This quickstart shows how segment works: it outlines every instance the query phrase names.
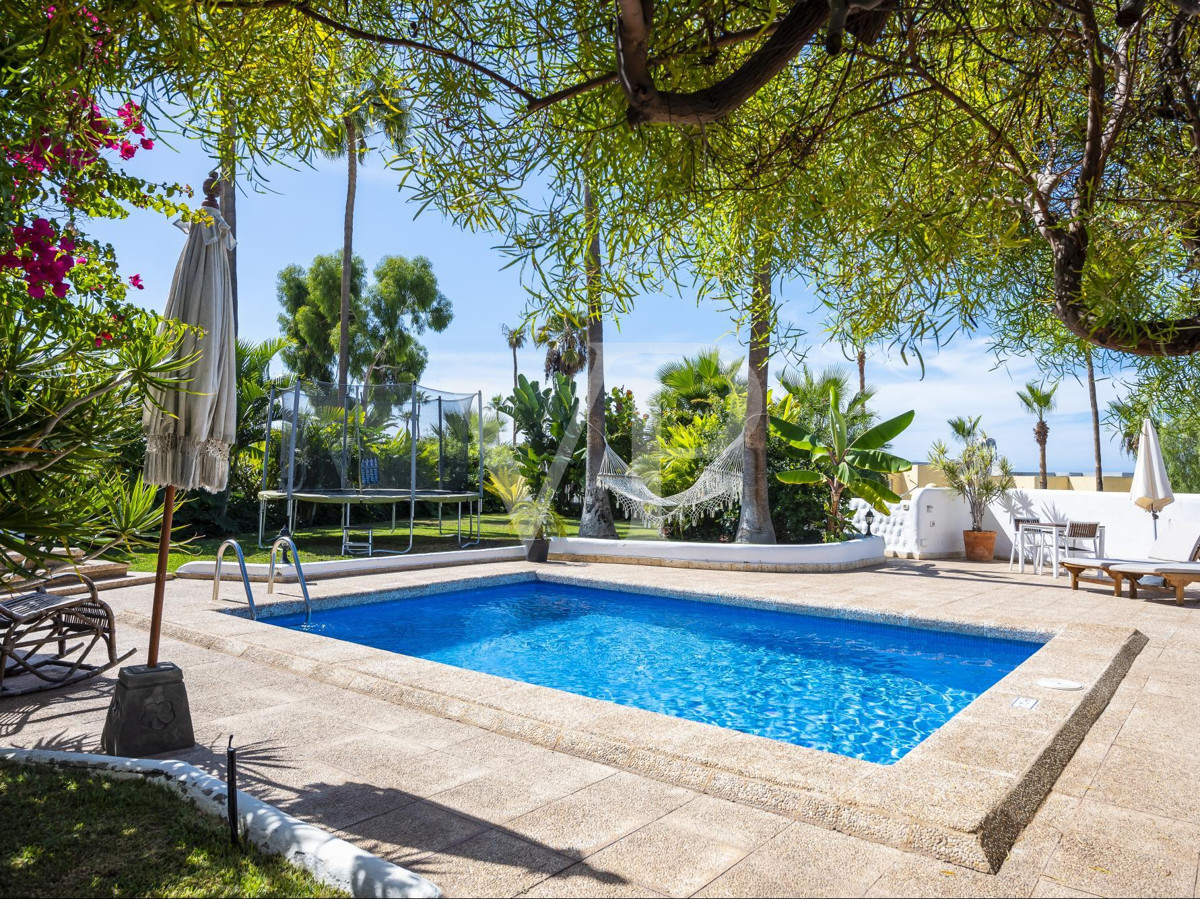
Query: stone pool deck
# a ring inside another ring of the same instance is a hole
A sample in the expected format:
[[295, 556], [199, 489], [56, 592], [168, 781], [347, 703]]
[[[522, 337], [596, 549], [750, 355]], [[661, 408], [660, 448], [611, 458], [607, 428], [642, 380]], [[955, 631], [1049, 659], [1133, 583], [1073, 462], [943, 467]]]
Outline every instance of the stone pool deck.
[[[894, 561], [874, 570], [843, 574], [764, 574], [591, 564], [548, 565], [539, 569], [650, 587], [735, 593], [958, 621], [1022, 621], [1034, 630], [1073, 627], [1134, 628], [1149, 639], [995, 875], [988, 874], [804, 822], [625, 769], [618, 758], [607, 764], [373, 697], [300, 674], [303, 663], [280, 667], [281, 656], [252, 649], [230, 656], [239, 623], [214, 623], [208, 582], [174, 581], [168, 588], [167, 631], [192, 640], [165, 639], [163, 657], [184, 667], [200, 746], [181, 758], [218, 772], [229, 733], [241, 748], [242, 789], [427, 877], [453, 895], [1196, 895], [1200, 845], [1200, 627], [1195, 590], [1183, 608], [1166, 598], [1116, 599], [1099, 587], [1070, 592], [1064, 580], [1007, 573], [1005, 564]], [[0, 745], [95, 751], [111, 691], [112, 679], [98, 679], [70, 690], [0, 701]], [[461, 579], [463, 570], [439, 569], [310, 584], [312, 598]], [[136, 587], [104, 594], [119, 615], [119, 642], [144, 648], [150, 588]], [[336, 643], [325, 650], [328, 662], [351, 663], [366, 656], [364, 648]], [[470, 567], [470, 576], [526, 571], [524, 562]], [[292, 660], [308, 658], [300, 643], [276, 649]], [[197, 624], [208, 627], [208, 646], [196, 645]], [[241, 587], [227, 582], [222, 594], [233, 599]], [[256, 599], [265, 600], [265, 585], [256, 585]]]

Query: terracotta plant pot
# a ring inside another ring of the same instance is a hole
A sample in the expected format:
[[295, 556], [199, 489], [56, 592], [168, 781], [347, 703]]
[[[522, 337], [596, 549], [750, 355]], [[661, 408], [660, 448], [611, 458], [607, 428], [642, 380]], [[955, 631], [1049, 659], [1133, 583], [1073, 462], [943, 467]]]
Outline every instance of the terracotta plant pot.
[[523, 541], [525, 546], [525, 557], [528, 562], [543, 563], [547, 561], [549, 549], [549, 539], [534, 539]]
[[963, 532], [965, 548], [965, 556], [967, 560], [978, 562], [993, 562], [996, 537], [996, 531], [977, 531], [967, 530]]

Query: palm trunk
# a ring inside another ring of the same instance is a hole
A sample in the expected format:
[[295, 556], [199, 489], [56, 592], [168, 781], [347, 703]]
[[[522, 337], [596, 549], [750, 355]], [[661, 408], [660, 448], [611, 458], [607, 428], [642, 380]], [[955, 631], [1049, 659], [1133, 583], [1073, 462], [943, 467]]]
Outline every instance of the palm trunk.
[[344, 119], [347, 137], [348, 180], [345, 211], [339, 326], [338, 395], [340, 404], [345, 405], [348, 383], [349, 348], [350, 338], [350, 303], [353, 255], [353, 225], [357, 175], [357, 139], [355, 123], [350, 117]]
[[866, 389], [865, 374], [865, 364], [866, 362], [865, 349], [860, 348], [857, 353], [857, 364], [859, 379], [859, 390], [860, 394], [865, 394]]
[[590, 236], [586, 260], [586, 270], [588, 297], [587, 400], [586, 465], [584, 496], [579, 532], [580, 537], [613, 539], [617, 537], [608, 491], [595, 482], [605, 455], [605, 398], [603, 355], [603, 321], [600, 244], [597, 210], [589, 187], [585, 184], [584, 192], [585, 220]]
[[755, 276], [751, 313], [751, 324], [743, 466], [743, 485], [740, 516], [736, 539], [740, 543], [772, 544], [776, 542], [768, 495], [767, 444], [768, 417], [766, 406], [772, 313], [771, 274], [768, 266], [763, 265]]
[[1097, 398], [1095, 376], [1091, 349], [1086, 349], [1085, 354], [1089, 398], [1092, 420], [1092, 430], [1095, 466], [1096, 491], [1104, 492], [1104, 483], [1102, 467], [1100, 421]]
[[[518, 379], [518, 365], [517, 348], [514, 344], [511, 348], [513, 356], [513, 395], [515, 399], [519, 384]], [[517, 446], [517, 425], [515, 417], [512, 420], [512, 444], [514, 448]]]
[[1035, 435], [1035, 439], [1039, 447], [1040, 483], [1041, 489], [1048, 489], [1048, 477], [1046, 455], [1046, 448], [1048, 436], [1048, 427], [1044, 421], [1040, 420], [1034, 428]]

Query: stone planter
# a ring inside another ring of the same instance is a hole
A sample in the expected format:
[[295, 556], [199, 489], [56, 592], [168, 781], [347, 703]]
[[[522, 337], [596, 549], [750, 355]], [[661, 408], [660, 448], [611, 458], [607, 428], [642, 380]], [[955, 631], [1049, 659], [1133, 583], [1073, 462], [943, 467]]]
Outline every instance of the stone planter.
[[965, 530], [963, 534], [966, 560], [978, 562], [993, 562], [996, 537], [996, 531], [981, 531]]
[[549, 540], [543, 538], [523, 541], [525, 546], [525, 557], [528, 562], [543, 563], [547, 561], [549, 549]]

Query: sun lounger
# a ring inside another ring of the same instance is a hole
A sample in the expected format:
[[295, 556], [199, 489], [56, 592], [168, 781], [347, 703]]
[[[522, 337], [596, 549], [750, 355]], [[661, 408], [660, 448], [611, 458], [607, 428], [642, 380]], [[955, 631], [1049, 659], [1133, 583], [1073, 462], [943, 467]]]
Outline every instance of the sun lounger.
[[[1200, 552], [1200, 533], [1191, 528], [1178, 527], [1168, 529], [1155, 541], [1146, 559], [1110, 558], [1070, 558], [1061, 563], [1071, 576], [1071, 589], [1076, 590], [1081, 581], [1106, 585], [1113, 584], [1113, 595], [1120, 595], [1123, 582], [1127, 580], [1131, 583], [1131, 595], [1136, 595], [1136, 580], [1129, 575], [1148, 576], [1153, 574], [1164, 575], [1151, 569], [1163, 567], [1182, 568], [1181, 572], [1172, 574], [1177, 580], [1192, 570], [1190, 565]], [[1200, 565], [1196, 565], [1195, 580], [1200, 580]], [[1092, 576], [1083, 573], [1093, 570], [1098, 572]], [[1182, 585], [1177, 590], [1177, 597], [1182, 595]]]
[[[1184, 604], [1184, 588], [1194, 582], [1200, 582], [1200, 562], [1182, 562], [1178, 563], [1126, 563], [1112, 566], [1108, 571], [1116, 583], [1116, 591], [1120, 592], [1121, 581], [1127, 581], [1129, 585], [1129, 595], [1135, 599], [1139, 588], [1174, 592], [1177, 604]], [[1160, 576], [1164, 582], [1164, 587], [1140, 583], [1141, 577]]]
[[[79, 576], [89, 590], [85, 595], [58, 596], [41, 587], [30, 593], [0, 601], [0, 696], [11, 696], [64, 686], [95, 676], [117, 665], [133, 654], [133, 649], [118, 658], [116, 652], [114, 616], [110, 607], [99, 599], [95, 586], [88, 577]], [[108, 660], [98, 664], [86, 663], [86, 658], [97, 644], [103, 644]], [[23, 683], [15, 687], [4, 681], [22, 677]]]

